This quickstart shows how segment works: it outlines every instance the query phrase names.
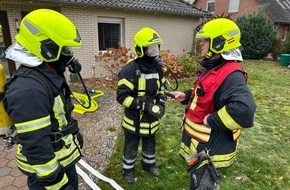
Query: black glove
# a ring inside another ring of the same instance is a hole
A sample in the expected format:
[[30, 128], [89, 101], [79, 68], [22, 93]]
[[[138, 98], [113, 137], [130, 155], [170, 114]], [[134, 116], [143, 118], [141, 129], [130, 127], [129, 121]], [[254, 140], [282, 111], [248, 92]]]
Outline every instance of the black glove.
[[79, 73], [81, 71], [82, 67], [79, 61], [78, 60], [78, 59], [73, 58], [73, 59], [70, 63], [69, 67], [69, 71], [72, 73]]
[[160, 105], [165, 106], [166, 101], [167, 99], [166, 95], [161, 95], [160, 93], [158, 96], [157, 94], [156, 104]]
[[143, 97], [138, 97], [134, 99], [133, 106], [134, 109], [146, 111], [147, 107], [146, 109], [147, 105], [146, 107], [147, 103], [151, 102], [149, 100], [149, 98], [148, 100], [146, 96], [141, 96]]
[[134, 99], [132, 106], [133, 109], [141, 110], [142, 108], [143, 103], [144, 101], [140, 98], [138, 97]]
[[148, 113], [150, 115], [154, 117], [160, 118], [164, 115], [165, 111], [165, 107], [161, 105], [155, 104], [157, 105], [155, 105], [151, 103], [147, 103], [146, 106], [146, 110]]

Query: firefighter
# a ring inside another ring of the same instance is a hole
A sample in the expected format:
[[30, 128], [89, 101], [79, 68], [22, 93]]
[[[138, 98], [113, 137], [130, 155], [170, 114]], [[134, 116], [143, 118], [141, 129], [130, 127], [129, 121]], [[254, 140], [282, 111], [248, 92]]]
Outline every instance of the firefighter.
[[125, 135], [123, 154], [123, 174], [126, 181], [130, 183], [134, 183], [134, 168], [140, 139], [142, 142], [141, 164], [144, 170], [148, 171], [152, 176], [159, 176], [159, 171], [156, 167], [155, 159], [156, 155], [156, 149], [155, 151], [156, 141], [155, 136], [160, 124], [160, 120], [164, 114], [165, 110], [165, 104], [166, 98], [164, 94], [165, 82], [165, 78], [162, 69], [162, 64], [159, 59], [160, 51], [160, 46], [163, 42], [159, 34], [154, 30], [148, 27], [144, 27], [137, 32], [134, 37], [134, 52], [137, 58], [129, 62], [118, 74], [117, 101], [124, 106], [124, 115], [122, 121], [122, 126], [124, 130], [124, 137]]
[[[55, 11], [47, 9], [39, 9], [31, 12], [24, 17], [20, 25], [20, 32], [15, 36], [16, 42], [9, 47], [6, 52], [6, 58], [10, 59], [21, 64], [15, 73], [16, 77], [12, 77], [7, 87], [4, 102], [5, 108], [12, 120], [16, 129], [18, 140], [16, 159], [18, 167], [23, 173], [27, 175], [27, 182], [29, 189], [34, 190], [49, 189], [53, 190], [58, 189], [64, 189], [68, 190], [78, 189], [78, 176], [76, 171], [75, 164], [81, 157], [82, 139], [76, 120], [72, 116], [73, 105], [70, 98], [71, 93], [65, 79], [64, 74], [66, 66], [70, 65], [75, 72], [79, 72], [81, 67], [79, 63], [72, 65], [74, 56], [69, 48], [73, 46], [81, 46], [82, 42], [75, 25], [65, 16]], [[38, 73], [37, 79], [41, 78], [43, 82], [39, 82], [32, 76], [34, 72]]]
[[216, 168], [226, 168], [232, 165], [236, 157], [236, 150], [241, 130], [245, 128], [249, 128], [253, 126], [254, 113], [256, 109], [256, 105], [252, 94], [247, 86], [247, 76], [245, 71], [239, 63], [244, 60], [239, 49], [241, 36], [239, 28], [233, 21], [225, 18], [219, 18], [206, 22], [200, 30], [196, 35], [196, 39], [200, 39], [201, 54], [204, 58], [200, 64], [204, 69], [195, 82], [193, 88], [182, 92], [178, 91], [170, 92], [176, 97], [171, 100], [187, 105], [183, 123], [183, 131], [180, 154], [188, 163], [190, 175], [190, 189], [218, 189], [218, 184], [221, 180], [221, 176], [219, 172]]

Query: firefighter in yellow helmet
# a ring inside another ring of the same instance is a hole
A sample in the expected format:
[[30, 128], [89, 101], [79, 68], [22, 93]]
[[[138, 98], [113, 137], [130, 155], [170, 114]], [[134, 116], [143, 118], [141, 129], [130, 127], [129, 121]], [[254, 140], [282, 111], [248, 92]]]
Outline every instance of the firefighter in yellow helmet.
[[5, 108], [13, 122], [17, 133], [18, 141], [16, 159], [18, 167], [22, 172], [28, 176], [27, 181], [28, 187], [32, 190], [49, 189], [53, 190], [58, 189], [78, 189], [78, 176], [76, 171], [75, 164], [81, 157], [82, 139], [76, 120], [71, 115], [73, 109], [73, 105], [70, 98], [71, 92], [63, 74], [67, 65], [72, 72], [80, 72], [81, 66], [75, 59], [70, 49], [73, 46], [81, 46], [82, 42], [76, 27], [69, 19], [59, 12], [47, 9], [39, 9], [31, 12], [24, 17], [20, 25], [20, 32], [15, 36], [16, 42], [9, 47], [6, 52], [6, 58], [10, 59], [21, 64], [7, 85], [4, 101]]
[[156, 144], [155, 134], [159, 128], [160, 120], [164, 114], [165, 110], [165, 104], [166, 98], [164, 94], [165, 80], [162, 68], [162, 64], [159, 59], [160, 53], [160, 46], [163, 42], [159, 34], [154, 30], [148, 27], [144, 27], [137, 32], [134, 37], [134, 52], [137, 58], [127, 64], [118, 74], [117, 101], [124, 106], [124, 115], [122, 121], [122, 126], [124, 130], [124, 137], [125, 135], [123, 154], [123, 174], [126, 181], [130, 183], [134, 183], [134, 170], [137, 153], [140, 140], [142, 140], [142, 157], [141, 161], [142, 167], [152, 175], [155, 176], [159, 176], [159, 172], [156, 167], [155, 160], [156, 152], [155, 148]]
[[200, 31], [196, 34], [196, 38], [200, 39], [201, 54], [204, 58], [200, 63], [204, 69], [195, 82], [193, 88], [182, 92], [178, 91], [170, 92], [176, 96], [172, 100], [176, 102], [180, 102], [186, 106], [183, 122], [183, 131], [180, 154], [187, 162], [190, 175], [190, 190], [201, 189], [218, 189], [218, 185], [222, 178], [217, 168], [225, 168], [230, 166], [235, 162], [237, 144], [242, 129], [252, 127], [256, 106], [252, 94], [246, 84], [247, 80], [246, 72], [239, 63], [243, 60], [239, 49], [241, 36], [239, 28], [233, 21], [225, 18], [216, 18], [204, 24]]

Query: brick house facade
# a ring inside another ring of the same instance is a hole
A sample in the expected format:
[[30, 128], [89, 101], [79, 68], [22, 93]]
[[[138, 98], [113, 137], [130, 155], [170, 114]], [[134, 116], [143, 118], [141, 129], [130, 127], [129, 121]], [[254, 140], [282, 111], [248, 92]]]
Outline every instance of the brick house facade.
[[258, 4], [256, 0], [239, 0], [240, 2], [238, 9], [239, 10], [231, 10], [229, 7], [229, 0], [195, 0], [194, 5], [197, 7], [204, 8], [202, 9], [207, 10], [208, 6], [208, 3], [212, 2], [213, 4], [214, 2], [214, 10], [213, 14], [216, 15], [222, 15], [222, 14], [226, 15], [231, 14], [232, 16], [230, 17], [234, 20], [236, 20], [239, 16], [250, 13], [257, 10], [258, 8]]
[[215, 11], [211, 12], [216, 16], [217, 15], [219, 16], [223, 14], [228, 15], [230, 14], [232, 19], [235, 20], [242, 15], [246, 15], [258, 10], [258, 9], [263, 7], [270, 21], [272, 21], [276, 27], [277, 31], [277, 39], [281, 39], [282, 41], [286, 41], [287, 33], [290, 32], [290, 0], [278, 0], [280, 1], [272, 0], [195, 0], [192, 2], [195, 6], [207, 11], [209, 7]]
[[[16, 25], [20, 23], [23, 11], [27, 13], [38, 8], [48, 8], [56, 10], [62, 13], [72, 20], [76, 25], [82, 38], [83, 46], [81, 49], [77, 48], [73, 49], [75, 56], [81, 61], [83, 68], [81, 73], [84, 78], [88, 78], [92, 77], [101, 78], [106, 77], [106, 71], [100, 64], [95, 61], [95, 56], [99, 51], [99, 45], [98, 24], [100, 20], [116, 21], [120, 22], [121, 30], [121, 45], [133, 50], [133, 38], [135, 33], [141, 28], [145, 26], [151, 27], [159, 33], [165, 42], [160, 48], [164, 50], [170, 50], [172, 54], [177, 55], [181, 54], [184, 50], [191, 53], [193, 46], [193, 33], [194, 29], [198, 23], [199, 18], [209, 15], [207, 12], [196, 8], [192, 5], [181, 0], [167, 0], [162, 3], [167, 2], [168, 7], [159, 7], [155, 10], [156, 5], [150, 5], [150, 1], [140, 0], [142, 1], [136, 1], [142, 9], [134, 7], [125, 7], [128, 5], [121, 4], [125, 1], [113, 1], [120, 4], [110, 6], [103, 4], [98, 4], [96, 0], [88, 1], [70, 1], [64, 0], [52, 1], [2, 0], [0, 4], [0, 12], [7, 14], [7, 20], [11, 41], [6, 41], [5, 45], [6, 47], [15, 41], [14, 37], [17, 33]], [[3, 22], [0, 18], [2, 26], [5, 29]], [[160, 3], [158, 0], [154, 2]], [[10, 65], [15, 63], [9, 63]]]

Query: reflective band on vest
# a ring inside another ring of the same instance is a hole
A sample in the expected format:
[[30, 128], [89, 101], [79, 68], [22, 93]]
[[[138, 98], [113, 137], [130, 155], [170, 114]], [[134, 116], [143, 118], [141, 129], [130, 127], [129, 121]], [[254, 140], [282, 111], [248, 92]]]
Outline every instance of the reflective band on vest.
[[195, 139], [199, 141], [204, 143], [208, 142], [209, 138], [210, 138], [211, 128], [204, 125], [200, 125], [195, 123], [191, 121], [187, 118], [185, 120], [184, 127], [189, 136], [190, 136]]
[[234, 130], [233, 133], [233, 137], [234, 141], [237, 141], [240, 136], [241, 132], [240, 128], [239, 130]]

